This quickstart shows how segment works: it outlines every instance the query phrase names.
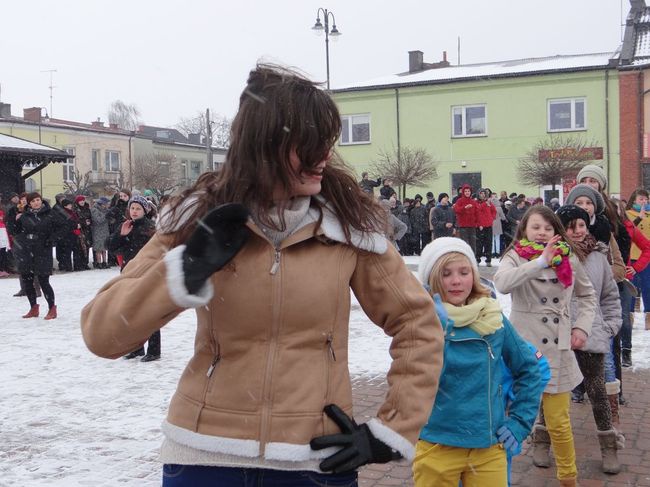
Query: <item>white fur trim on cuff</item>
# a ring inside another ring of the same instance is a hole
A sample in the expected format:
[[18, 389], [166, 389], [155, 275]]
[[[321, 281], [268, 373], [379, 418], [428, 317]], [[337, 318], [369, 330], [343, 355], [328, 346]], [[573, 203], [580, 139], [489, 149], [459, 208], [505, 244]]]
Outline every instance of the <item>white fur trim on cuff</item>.
[[415, 454], [415, 448], [413, 444], [405, 438], [383, 424], [378, 419], [374, 418], [367, 422], [368, 427], [374, 436], [379, 440], [400, 453], [405, 460], [413, 461]]
[[259, 456], [259, 442], [255, 440], [247, 440], [207, 435], [191, 431], [172, 424], [165, 420], [162, 425], [162, 430], [166, 437], [175, 442], [198, 450], [235, 455], [245, 457], [253, 458]]
[[206, 305], [212, 299], [214, 292], [213, 286], [209, 278], [196, 295], [189, 293], [184, 284], [184, 277], [182, 256], [186, 246], [180, 245], [167, 252], [164, 259], [167, 268], [166, 279], [169, 294], [174, 303], [183, 308], [195, 308]]

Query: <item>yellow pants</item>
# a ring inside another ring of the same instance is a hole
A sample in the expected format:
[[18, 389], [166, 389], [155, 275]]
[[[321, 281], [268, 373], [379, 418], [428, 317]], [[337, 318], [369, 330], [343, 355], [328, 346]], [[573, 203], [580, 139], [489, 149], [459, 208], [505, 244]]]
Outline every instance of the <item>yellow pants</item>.
[[570, 406], [570, 392], [554, 394], [544, 393], [542, 397], [542, 406], [547, 430], [549, 435], [557, 466], [557, 478], [562, 479], [573, 478], [577, 477], [576, 456], [569, 412]]
[[413, 464], [413, 470], [415, 487], [458, 487], [460, 479], [465, 487], [507, 487], [507, 462], [505, 449], [499, 444], [483, 449], [471, 449], [454, 447], [430, 443], [420, 439], [416, 446], [416, 454]]

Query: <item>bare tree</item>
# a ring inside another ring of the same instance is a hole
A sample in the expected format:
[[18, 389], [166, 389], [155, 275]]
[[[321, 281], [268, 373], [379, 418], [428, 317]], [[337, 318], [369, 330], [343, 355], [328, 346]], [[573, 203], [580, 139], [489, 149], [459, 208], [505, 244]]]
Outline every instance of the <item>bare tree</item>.
[[418, 148], [402, 147], [399, 151], [395, 149], [389, 152], [385, 151], [380, 151], [378, 160], [372, 162], [371, 169], [373, 173], [385, 179], [391, 179], [399, 191], [401, 200], [405, 197], [407, 185], [421, 187], [426, 185], [430, 180], [438, 178], [437, 166], [438, 162], [424, 148]]
[[551, 185], [554, 191], [557, 185], [562, 185], [563, 179], [574, 177], [587, 164], [597, 158], [602, 158], [602, 154], [596, 154], [598, 144], [596, 141], [586, 142], [578, 137], [550, 136], [549, 138], [539, 141], [519, 160], [517, 168], [519, 178], [521, 182], [529, 186], [540, 186]]
[[125, 130], [136, 131], [140, 123], [139, 118], [141, 114], [139, 110], [135, 104], [128, 104], [120, 100], [113, 101], [109, 107], [108, 116], [109, 123], [117, 124], [118, 127]]
[[[230, 134], [232, 119], [222, 115], [216, 115], [212, 120], [212, 142], [213, 147], [226, 148], [230, 145]], [[177, 129], [186, 136], [190, 134], [200, 134], [202, 141], [207, 135], [205, 113], [199, 112], [194, 117], [182, 117], [176, 126]]]
[[95, 194], [90, 187], [90, 180], [92, 171], [89, 171], [82, 175], [79, 170], [75, 168], [72, 175], [72, 180], [64, 181], [63, 185], [64, 189], [64, 193], [74, 195], [85, 195], [90, 196]]
[[169, 153], [149, 153], [136, 158], [133, 169], [133, 178], [135, 185], [143, 189], [147, 189], [151, 190], [159, 201], [161, 197], [171, 193], [180, 186], [181, 181], [178, 177], [174, 177], [173, 170], [173, 166], [174, 156]]

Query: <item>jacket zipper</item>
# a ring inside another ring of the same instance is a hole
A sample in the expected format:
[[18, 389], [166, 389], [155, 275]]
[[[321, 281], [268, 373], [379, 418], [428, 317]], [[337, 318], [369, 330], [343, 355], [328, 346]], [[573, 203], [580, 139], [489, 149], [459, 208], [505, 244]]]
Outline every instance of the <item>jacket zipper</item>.
[[[266, 444], [268, 441], [270, 420], [269, 420], [272, 403], [272, 391], [270, 385], [272, 376], [280, 323], [279, 322], [281, 295], [281, 287], [277, 279], [272, 278], [273, 300], [271, 335], [268, 350], [266, 369], [263, 385], [262, 404], [262, 408], [260, 424], [260, 456], [264, 456]], [[270, 272], [271, 276], [275, 276], [280, 266], [280, 259], [281, 251], [277, 246], [274, 250], [274, 260]]]
[[217, 345], [217, 352], [206, 374], [206, 375], [209, 379], [212, 375], [221, 358], [220, 349], [220, 347], [218, 343]]
[[488, 361], [488, 404], [489, 426], [488, 435], [490, 443], [492, 440], [492, 414], [491, 391], [491, 386], [492, 381], [490, 380], [491, 376], [491, 361], [490, 359], [494, 360], [495, 358], [492, 348], [490, 344], [487, 340], [480, 338], [467, 338], [465, 339], [451, 339], [450, 341], [454, 342], [473, 341], [475, 340], [484, 342], [486, 344], [489, 356]]

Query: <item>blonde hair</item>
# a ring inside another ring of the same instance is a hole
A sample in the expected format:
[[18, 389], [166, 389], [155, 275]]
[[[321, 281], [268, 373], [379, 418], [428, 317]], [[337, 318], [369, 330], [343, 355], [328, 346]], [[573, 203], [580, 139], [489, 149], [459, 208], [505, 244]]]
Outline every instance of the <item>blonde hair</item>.
[[491, 297], [491, 291], [480, 282], [480, 276], [466, 255], [458, 252], [449, 252], [438, 259], [434, 265], [429, 276], [428, 281], [430, 288], [430, 292], [432, 296], [437, 293], [441, 296], [442, 300], [447, 301], [442, 283], [444, 269], [449, 264], [455, 262], [463, 261], [467, 262], [472, 270], [473, 276], [473, 286], [467, 301], [469, 303], [482, 297]]

